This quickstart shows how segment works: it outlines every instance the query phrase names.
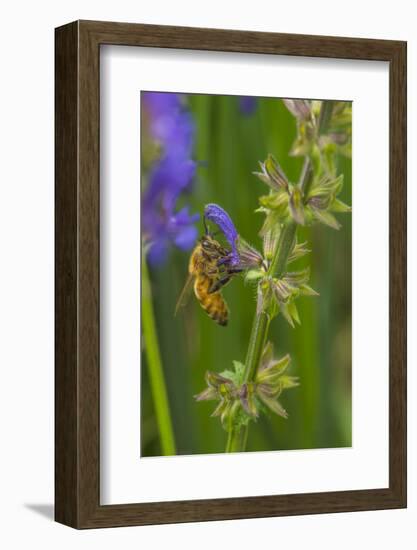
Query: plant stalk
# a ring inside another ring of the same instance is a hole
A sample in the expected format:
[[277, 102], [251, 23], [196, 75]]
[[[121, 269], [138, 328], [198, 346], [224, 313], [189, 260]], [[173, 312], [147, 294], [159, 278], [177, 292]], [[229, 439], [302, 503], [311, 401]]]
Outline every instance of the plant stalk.
[[[269, 331], [269, 318], [266, 312], [262, 311], [260, 300], [263, 299], [258, 295], [256, 312], [253, 324], [245, 363], [244, 382], [250, 382], [254, 380]], [[289, 255], [292, 249], [295, 237], [297, 227], [296, 223], [291, 221], [286, 224], [283, 228], [274, 253], [273, 258], [268, 270], [268, 276], [281, 276], [285, 270]], [[243, 426], [239, 428], [233, 426], [233, 418], [231, 418], [232, 427], [229, 433], [228, 439], [226, 447], [226, 452], [240, 452], [245, 451], [248, 432], [248, 426]]]
[[[256, 312], [253, 324], [245, 363], [244, 382], [254, 381], [269, 330], [269, 319], [267, 314], [262, 311], [260, 300], [263, 298], [258, 293]], [[268, 277], [281, 277], [285, 272], [288, 260], [296, 237], [297, 225], [294, 221], [289, 221], [283, 227], [275, 249], [271, 263], [268, 270]], [[231, 420], [232, 428], [230, 429], [225, 452], [245, 452], [248, 433], [248, 426], [237, 427], [233, 425], [233, 417]], [[334, 101], [324, 101], [320, 112], [317, 131], [318, 135], [325, 133], [331, 118], [334, 105]], [[299, 186], [303, 192], [307, 193], [313, 178], [311, 160], [306, 155], [300, 177]]]
[[334, 107], [335, 102], [331, 100], [323, 101], [322, 106], [320, 112], [318, 123], [318, 134], [325, 134], [328, 128], [332, 115]]
[[157, 335], [149, 274], [145, 255], [143, 252], [142, 257], [142, 323], [151, 389], [156, 416], [162, 453], [163, 456], [168, 456], [176, 454], [175, 442], [171, 419], [168, 399]]
[[240, 452], [245, 450], [246, 446], [248, 431], [248, 426], [244, 426], [239, 428], [233, 427], [229, 433], [225, 452], [227, 453], [236, 452]]

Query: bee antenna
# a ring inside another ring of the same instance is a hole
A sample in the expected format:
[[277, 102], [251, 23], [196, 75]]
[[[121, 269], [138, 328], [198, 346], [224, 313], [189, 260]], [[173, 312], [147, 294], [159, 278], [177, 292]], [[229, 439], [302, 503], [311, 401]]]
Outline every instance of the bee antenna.
[[208, 227], [206, 223], [206, 220], [204, 216], [203, 218], [203, 222], [205, 230], [205, 235], [210, 235], [210, 233]]

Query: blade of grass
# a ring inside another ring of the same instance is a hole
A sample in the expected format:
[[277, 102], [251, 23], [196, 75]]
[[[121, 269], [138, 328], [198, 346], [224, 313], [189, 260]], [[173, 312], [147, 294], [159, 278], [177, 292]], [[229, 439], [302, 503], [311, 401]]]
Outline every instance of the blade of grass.
[[151, 387], [160, 438], [162, 454], [167, 456], [176, 454], [175, 443], [165, 382], [158, 342], [152, 299], [151, 287], [149, 278], [149, 274], [145, 254], [142, 254], [142, 322], [147, 360]]

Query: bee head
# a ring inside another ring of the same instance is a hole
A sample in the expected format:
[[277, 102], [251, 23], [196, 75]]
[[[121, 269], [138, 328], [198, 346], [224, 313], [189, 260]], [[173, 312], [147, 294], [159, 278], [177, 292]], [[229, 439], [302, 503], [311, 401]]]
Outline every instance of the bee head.
[[213, 250], [215, 247], [214, 242], [212, 238], [209, 234], [205, 234], [201, 239], [201, 244], [204, 250], [209, 251]]

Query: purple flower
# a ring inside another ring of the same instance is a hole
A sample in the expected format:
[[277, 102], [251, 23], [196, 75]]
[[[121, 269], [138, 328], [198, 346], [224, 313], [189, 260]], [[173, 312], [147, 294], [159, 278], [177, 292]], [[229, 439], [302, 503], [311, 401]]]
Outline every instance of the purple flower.
[[148, 251], [148, 258], [151, 265], [156, 266], [163, 264], [167, 257], [170, 246], [174, 245], [181, 250], [187, 251], [194, 246], [198, 235], [198, 232], [194, 224], [199, 218], [198, 214], [190, 216], [187, 206], [178, 212], [164, 219], [162, 217], [153, 219], [145, 218], [143, 224], [152, 228], [153, 240], [150, 240], [150, 245]]
[[228, 263], [233, 266], [240, 264], [240, 257], [237, 248], [238, 234], [233, 222], [227, 212], [216, 204], [212, 203], [207, 205], [206, 206], [204, 212], [204, 219], [210, 221], [218, 226], [220, 230], [224, 235], [231, 247], [231, 251], [227, 259], [222, 263]]
[[195, 162], [189, 158], [180, 156], [167, 155], [159, 160], [151, 169], [149, 177], [149, 185], [144, 195], [143, 202], [144, 207], [153, 208], [159, 205], [164, 212], [172, 212], [180, 194], [188, 190], [195, 173]]
[[166, 116], [171, 117], [178, 113], [181, 109], [182, 104], [180, 95], [175, 93], [165, 92], [142, 92], [142, 99], [146, 108], [154, 121]]
[[196, 170], [196, 164], [192, 157], [195, 130], [192, 116], [186, 109], [182, 98], [179, 94], [156, 92], [144, 92], [142, 96], [142, 106], [147, 115], [147, 130], [152, 140], [156, 141], [161, 147], [161, 155], [150, 169], [148, 184], [142, 199], [142, 227], [145, 240], [148, 244], [148, 259], [152, 265], [160, 265], [166, 260], [170, 247], [174, 245], [182, 250], [189, 250], [195, 243], [197, 236], [197, 230], [194, 225], [199, 216], [189, 214], [187, 206], [176, 212], [177, 199], [184, 193], [189, 192]]
[[181, 95], [173, 93], [157, 92], [144, 92], [142, 95], [143, 106], [150, 118], [149, 124], [149, 128], [152, 138], [160, 143], [164, 150], [165, 154], [172, 156], [191, 156], [194, 142], [194, 124], [191, 114], [185, 109], [184, 102]]
[[257, 105], [257, 98], [252, 96], [240, 96], [239, 99], [239, 108], [242, 114], [246, 115], [250, 115], [253, 114], [256, 109]]

